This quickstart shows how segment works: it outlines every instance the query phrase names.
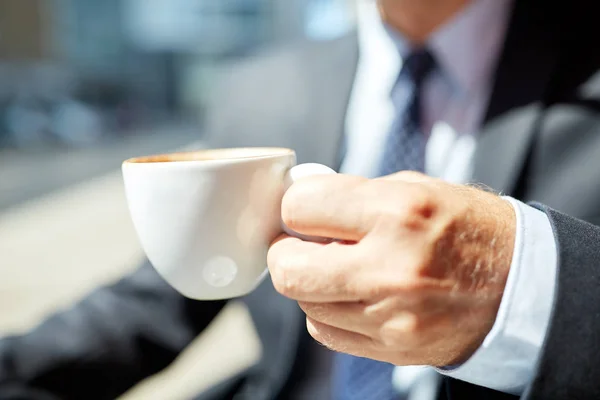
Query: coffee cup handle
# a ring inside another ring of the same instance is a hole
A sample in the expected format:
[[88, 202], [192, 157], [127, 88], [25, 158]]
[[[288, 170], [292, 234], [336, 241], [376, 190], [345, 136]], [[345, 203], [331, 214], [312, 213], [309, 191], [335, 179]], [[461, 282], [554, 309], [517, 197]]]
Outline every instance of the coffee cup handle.
[[[318, 175], [325, 175], [336, 174], [336, 171], [327, 166], [316, 163], [306, 163], [297, 165], [288, 170], [284, 179], [284, 192], [288, 190], [296, 181], [302, 178]], [[285, 233], [291, 236], [297, 237], [303, 240], [317, 242], [328, 241], [332, 239], [325, 238], [302, 235], [292, 230], [282, 221], [281, 222], [282, 228]]]

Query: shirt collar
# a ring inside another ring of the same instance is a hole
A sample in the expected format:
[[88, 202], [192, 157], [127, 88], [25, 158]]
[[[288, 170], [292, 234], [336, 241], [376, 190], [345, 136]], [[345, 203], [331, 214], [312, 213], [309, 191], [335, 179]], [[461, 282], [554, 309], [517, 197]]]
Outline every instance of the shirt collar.
[[[426, 44], [438, 62], [438, 70], [461, 92], [472, 93], [484, 87], [494, 70], [504, 39], [513, 0], [473, 0], [471, 4], [461, 11], [432, 34]], [[398, 74], [402, 64], [402, 58], [406, 57], [412, 48], [410, 42], [399, 33], [382, 22], [375, 1], [358, 0], [358, 29], [361, 57], [377, 59], [385, 74]]]
[[450, 79], [458, 85], [460, 89], [471, 92], [484, 85], [493, 73], [503, 44], [506, 30], [513, 0], [474, 0], [471, 4], [446, 23], [431, 36], [427, 44], [435, 56], [442, 71], [449, 75]]

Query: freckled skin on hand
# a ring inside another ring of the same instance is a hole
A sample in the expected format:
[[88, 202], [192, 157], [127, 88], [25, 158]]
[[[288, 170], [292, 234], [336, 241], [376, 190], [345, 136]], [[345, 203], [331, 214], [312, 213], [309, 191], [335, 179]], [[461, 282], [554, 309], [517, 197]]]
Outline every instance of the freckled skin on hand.
[[473, 187], [453, 185], [414, 172], [403, 172], [375, 180], [339, 175], [308, 178], [293, 185], [286, 194], [282, 206], [282, 218], [291, 229], [304, 235], [336, 238], [337, 240], [315, 243], [284, 235], [277, 239], [269, 250], [268, 263], [275, 288], [282, 294], [297, 301], [307, 316], [307, 330], [319, 342], [333, 350], [401, 365], [451, 365], [467, 359], [480, 345], [493, 326], [505, 286], [513, 251], [516, 221], [512, 206], [497, 195]]

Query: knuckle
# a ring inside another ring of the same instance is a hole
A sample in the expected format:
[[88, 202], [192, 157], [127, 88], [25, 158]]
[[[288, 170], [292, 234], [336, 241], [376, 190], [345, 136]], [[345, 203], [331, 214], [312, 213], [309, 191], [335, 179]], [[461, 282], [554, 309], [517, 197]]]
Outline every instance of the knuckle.
[[394, 272], [393, 276], [386, 282], [393, 291], [408, 292], [417, 292], [425, 284], [424, 279], [429, 277], [430, 264], [428, 256], [418, 251], [414, 251], [410, 249], [404, 249], [403, 254], [394, 259], [387, 262], [394, 264], [386, 266], [386, 269]]
[[297, 292], [298, 286], [294, 279], [290, 275], [285, 268], [280, 268], [272, 279], [274, 287], [278, 293], [282, 295], [287, 297], [291, 297]]
[[366, 317], [370, 320], [377, 321], [385, 320], [389, 315], [389, 306], [385, 301], [370, 305], [365, 308], [363, 312], [365, 317]]
[[298, 286], [296, 282], [288, 277], [285, 273], [280, 272], [276, 278], [272, 278], [273, 285], [276, 291], [280, 294], [286, 297], [293, 297], [298, 291]]
[[293, 279], [287, 278], [282, 280], [281, 280], [279, 285], [278, 286], [278, 292], [283, 295], [287, 297], [294, 297], [294, 296], [298, 291], [298, 285]]
[[432, 193], [431, 189], [423, 185], [407, 184], [409, 185], [402, 184], [397, 186], [390, 196], [381, 197], [378, 203], [378, 214], [380, 223], [396, 229], [410, 229], [412, 230], [424, 227], [426, 222], [433, 217], [437, 209], [437, 199]]
[[405, 201], [403, 205], [404, 211], [405, 214], [411, 217], [416, 217], [422, 219], [428, 219], [432, 217], [436, 210], [439, 199], [435, 194], [432, 188], [426, 185], [411, 185], [412, 187], [409, 194], [405, 196]]
[[381, 341], [387, 345], [411, 346], [418, 342], [422, 332], [422, 326], [417, 315], [409, 312], [404, 312], [396, 315], [381, 326], [379, 334]]

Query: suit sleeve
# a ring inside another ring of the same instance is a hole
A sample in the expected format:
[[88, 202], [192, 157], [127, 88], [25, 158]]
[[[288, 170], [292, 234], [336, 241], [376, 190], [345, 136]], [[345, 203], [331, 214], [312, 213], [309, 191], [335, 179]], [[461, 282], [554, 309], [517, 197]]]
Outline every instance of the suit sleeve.
[[[548, 330], [533, 375], [532, 381], [520, 399], [529, 400], [600, 399], [600, 227], [565, 215], [542, 205], [531, 205], [545, 212], [549, 219], [553, 230], [557, 251], [558, 266], [554, 300]], [[507, 394], [453, 379], [446, 379], [446, 385], [442, 398], [452, 400], [467, 398], [479, 398], [505, 400], [518, 398]]]
[[141, 380], [168, 366], [189, 343], [208, 325], [224, 306], [225, 302], [199, 302], [185, 298], [169, 286], [154, 270], [150, 264], [146, 263], [132, 275], [112, 285], [97, 290], [70, 309], [53, 316], [32, 331], [22, 336], [7, 337], [0, 340], [0, 398], [9, 400], [26, 399], [30, 400], [79, 399], [114, 399]]
[[558, 250], [558, 275], [554, 306], [547, 335], [532, 383], [524, 395], [525, 399], [600, 399], [600, 227], [565, 215], [541, 205], [533, 205], [544, 211], [548, 215], [554, 231]]
[[477, 351], [463, 364], [450, 368], [438, 369], [442, 374], [474, 384], [517, 395], [521, 395], [531, 382], [548, 329], [555, 297], [557, 263], [557, 248], [554, 233], [547, 214], [533, 207], [528, 206], [510, 197], [505, 197], [513, 206], [516, 217], [516, 227], [515, 244], [510, 269], [502, 299], [494, 325]]

